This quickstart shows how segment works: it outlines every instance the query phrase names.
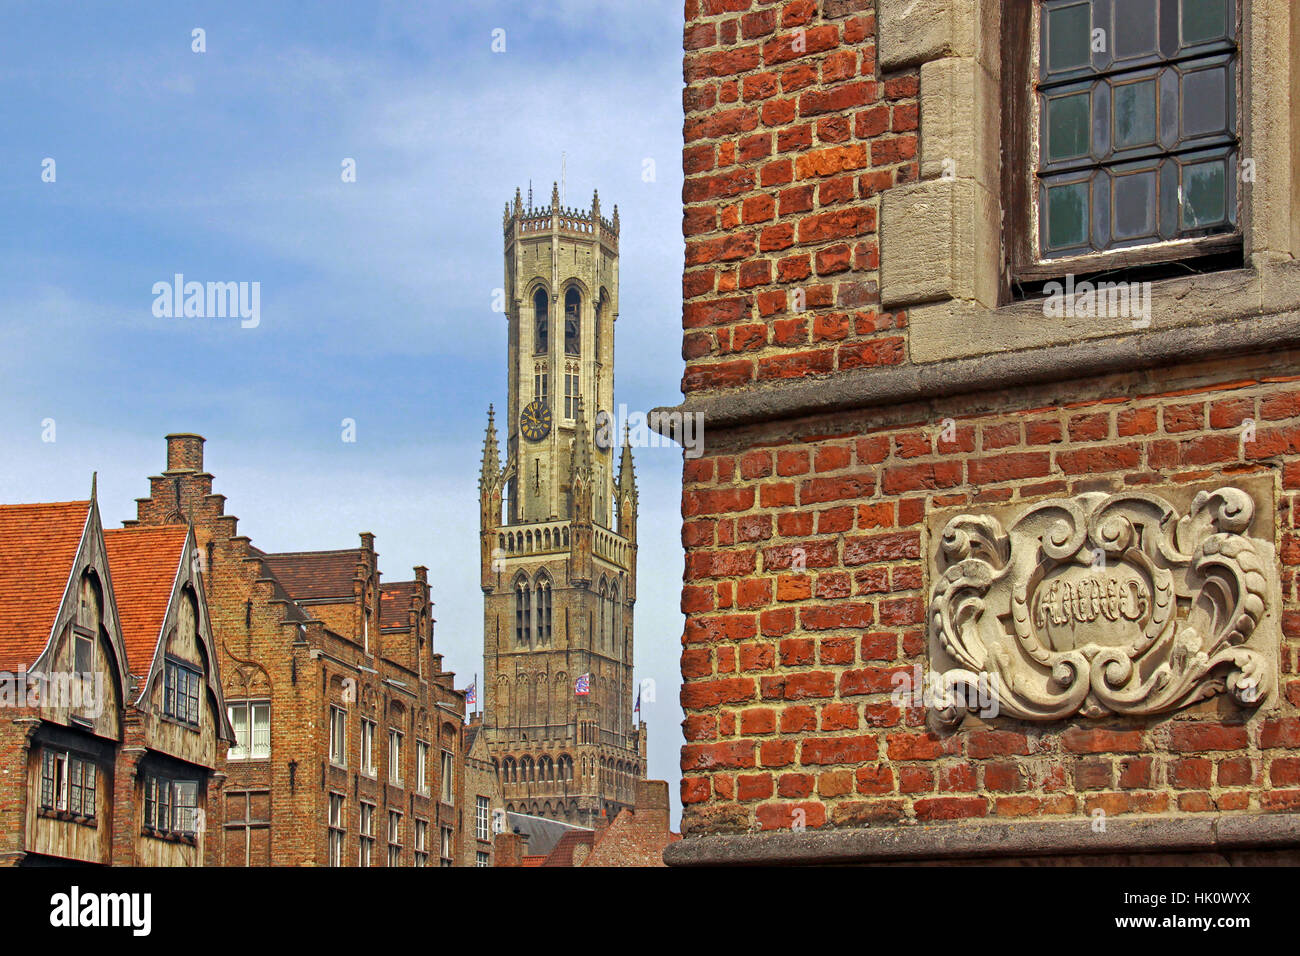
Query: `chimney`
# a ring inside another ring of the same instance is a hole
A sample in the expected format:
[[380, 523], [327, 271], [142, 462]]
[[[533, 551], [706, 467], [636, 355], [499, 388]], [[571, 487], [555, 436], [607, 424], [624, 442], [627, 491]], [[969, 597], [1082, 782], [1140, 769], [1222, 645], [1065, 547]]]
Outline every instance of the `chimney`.
[[522, 865], [522, 857], [525, 856], [523, 842], [520, 835], [515, 833], [502, 833], [497, 835], [494, 841], [495, 860], [493, 864], [497, 867], [518, 867]]
[[166, 436], [167, 446], [167, 472], [203, 472], [203, 447], [205, 439], [197, 434], [185, 433], [175, 433]]
[[657, 825], [661, 824], [665, 832], [669, 829], [670, 819], [670, 805], [667, 781], [659, 780], [638, 780], [636, 786], [635, 811], [638, 817], [656, 821]]

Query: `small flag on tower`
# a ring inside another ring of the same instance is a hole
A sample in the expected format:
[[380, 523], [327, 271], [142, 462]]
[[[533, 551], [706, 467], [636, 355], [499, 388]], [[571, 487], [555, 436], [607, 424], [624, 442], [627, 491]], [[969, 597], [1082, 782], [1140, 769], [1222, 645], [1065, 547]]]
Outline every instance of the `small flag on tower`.
[[639, 685], [634, 709], [634, 714], [639, 714], [641, 710], [641, 691]]
[[467, 706], [471, 706], [477, 704], [476, 678], [475, 681], [470, 684], [466, 691], [466, 702]]
[[580, 696], [585, 696], [590, 694], [590, 674], [588, 673], [580, 676], [577, 680], [575, 686], [575, 695]]

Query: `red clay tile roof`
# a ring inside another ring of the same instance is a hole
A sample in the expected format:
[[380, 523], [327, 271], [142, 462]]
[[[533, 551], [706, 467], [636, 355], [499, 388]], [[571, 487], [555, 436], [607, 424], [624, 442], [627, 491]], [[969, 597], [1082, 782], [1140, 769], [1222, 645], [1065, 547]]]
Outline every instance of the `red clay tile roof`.
[[268, 571], [279, 581], [294, 600], [308, 600], [330, 598], [353, 598], [353, 586], [357, 565], [363, 554], [361, 548], [348, 550], [265, 554], [262, 559]]
[[546, 865], [546, 857], [540, 856], [526, 856], [521, 857], [521, 867], [540, 867]]
[[187, 535], [186, 526], [166, 526], [107, 529], [104, 533], [110, 572], [130, 673], [140, 677], [147, 675], [153, 659]]
[[548, 855], [542, 865], [550, 867], [574, 867], [574, 852], [578, 845], [594, 846], [595, 834], [592, 830], [578, 829], [567, 831], [556, 844]]
[[408, 614], [412, 597], [416, 594], [417, 583], [413, 581], [382, 584], [380, 590], [380, 628], [402, 627], [409, 630], [409, 618]]
[[60, 607], [89, 514], [90, 501], [40, 504], [0, 505], [0, 668], [13, 671], [32, 664], [47, 644], [54, 619]]

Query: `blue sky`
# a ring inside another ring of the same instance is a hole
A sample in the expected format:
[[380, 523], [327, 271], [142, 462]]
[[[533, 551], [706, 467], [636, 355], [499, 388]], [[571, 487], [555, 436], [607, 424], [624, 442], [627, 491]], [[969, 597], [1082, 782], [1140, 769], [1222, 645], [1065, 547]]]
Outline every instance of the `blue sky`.
[[[501, 213], [518, 185], [544, 202], [565, 165], [565, 204], [585, 207], [597, 187], [606, 216], [617, 203], [622, 224], [620, 316], [616, 328], [616, 401], [641, 410], [678, 400], [680, 376], [681, 9], [678, 0], [433, 3], [8, 3], [0, 11], [0, 427], [0, 502], [61, 500], [85, 496], [95, 470], [106, 527], [127, 519], [164, 461], [164, 433], [191, 430], [207, 437], [206, 463], [243, 532], [268, 551], [354, 547], [359, 531], [373, 531], [386, 580], [407, 579], [414, 564], [429, 565], [438, 621], [435, 642], [464, 684], [482, 669], [482, 598], [477, 586], [477, 471], [487, 403], [505, 403], [505, 320], [490, 304], [502, 280]], [[636, 676], [656, 681], [656, 701], [644, 707], [651, 737], [650, 775], [668, 780], [677, 801], [679, 727], [680, 450], [652, 447], [636, 456], [642, 498]], [[151, 287], [181, 272], [190, 280], [260, 282], [261, 324], [244, 330], [237, 319], [156, 318]], [[356, 443], [341, 441], [344, 418], [356, 420]], [[206, 53], [191, 50], [193, 29], [205, 30]], [[341, 163], [356, 162], [356, 183], [342, 182]], [[55, 182], [41, 181], [46, 158], [54, 159]], [[55, 442], [41, 441], [46, 419], [55, 421]], [[505, 53], [491, 50], [495, 30], [504, 30]]]

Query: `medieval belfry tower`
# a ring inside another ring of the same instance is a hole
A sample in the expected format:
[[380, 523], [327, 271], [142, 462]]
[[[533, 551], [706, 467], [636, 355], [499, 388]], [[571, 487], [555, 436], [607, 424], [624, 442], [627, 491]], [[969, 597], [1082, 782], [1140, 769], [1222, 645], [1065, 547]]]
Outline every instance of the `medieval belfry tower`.
[[480, 477], [481, 531], [481, 585], [485, 596], [483, 726], [494, 764], [498, 767], [507, 810], [588, 826], [632, 803], [637, 780], [646, 776], [645, 722], [634, 722], [633, 607], [635, 603], [637, 494], [630, 450], [613, 431], [614, 337], [618, 306], [618, 211], [603, 219], [596, 194], [588, 211], [560, 207], [558, 188], [553, 188], [550, 206], [536, 208], [517, 192], [504, 217], [505, 298], [508, 323], [508, 386], [502, 462], [493, 410], [489, 410]]

